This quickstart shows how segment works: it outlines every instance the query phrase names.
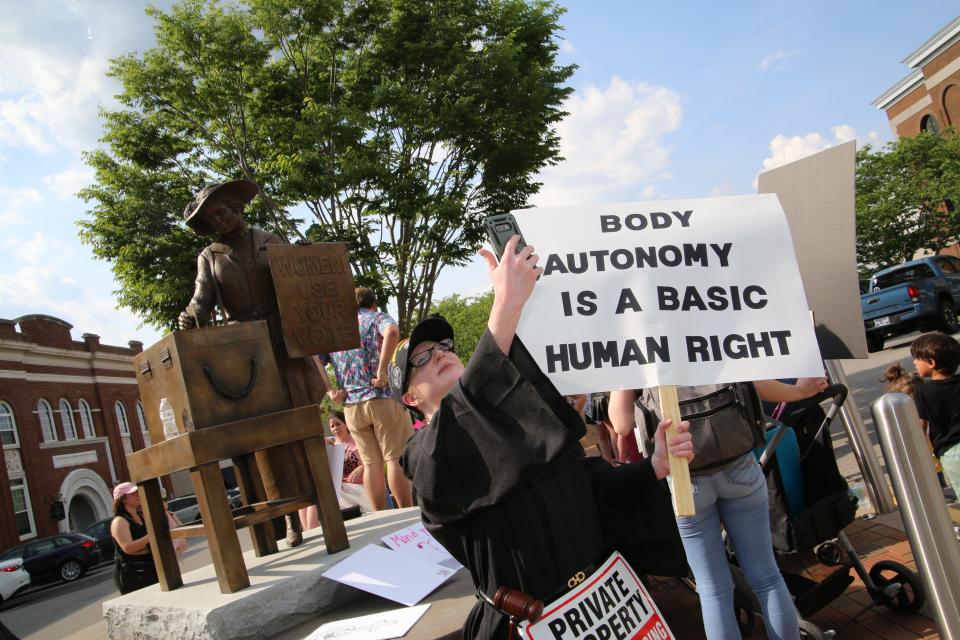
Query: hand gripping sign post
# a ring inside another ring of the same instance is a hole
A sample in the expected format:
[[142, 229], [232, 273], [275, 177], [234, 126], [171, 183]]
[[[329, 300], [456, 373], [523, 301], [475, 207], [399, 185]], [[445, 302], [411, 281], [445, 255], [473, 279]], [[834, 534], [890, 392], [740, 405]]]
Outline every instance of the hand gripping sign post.
[[530, 640], [559, 640], [569, 638], [584, 640], [672, 640], [674, 637], [650, 595], [632, 569], [620, 554], [615, 552], [604, 564], [581, 582], [561, 598], [545, 606], [539, 621], [531, 625], [520, 624], [521, 637]]
[[[513, 212], [528, 244], [533, 245], [545, 270], [524, 310], [517, 334], [562, 394], [660, 386], [664, 418], [679, 418], [674, 385], [693, 385], [823, 375], [822, 364], [786, 220], [776, 195], [760, 195], [522, 210]], [[692, 515], [694, 511], [686, 460], [670, 459], [677, 515]]]

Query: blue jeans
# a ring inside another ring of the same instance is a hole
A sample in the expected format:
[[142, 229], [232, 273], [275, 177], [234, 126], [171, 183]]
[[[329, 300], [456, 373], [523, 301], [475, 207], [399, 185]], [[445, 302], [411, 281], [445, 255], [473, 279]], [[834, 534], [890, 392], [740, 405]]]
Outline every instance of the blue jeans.
[[960, 496], [960, 442], [953, 445], [941, 454], [940, 459], [944, 474], [957, 495]]
[[761, 604], [767, 633], [772, 640], [799, 640], [799, 626], [797, 612], [775, 560], [771, 539], [766, 480], [752, 453], [746, 455], [721, 470], [692, 476], [696, 515], [676, 518], [685, 551], [697, 584], [704, 624], [708, 640], [736, 640], [741, 638], [734, 610], [734, 587], [721, 535], [721, 522], [725, 528], [747, 579]]

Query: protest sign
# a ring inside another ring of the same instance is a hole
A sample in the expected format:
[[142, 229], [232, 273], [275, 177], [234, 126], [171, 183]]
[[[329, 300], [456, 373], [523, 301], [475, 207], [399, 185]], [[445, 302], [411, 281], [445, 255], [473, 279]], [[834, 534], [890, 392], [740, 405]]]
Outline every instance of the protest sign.
[[544, 272], [526, 306], [517, 332], [539, 365], [563, 394], [670, 385], [689, 385], [822, 375], [823, 369], [785, 217], [775, 195], [758, 195], [638, 203], [532, 209], [513, 211], [527, 243], [534, 246]]
[[521, 637], [530, 640], [673, 640], [673, 636], [652, 598], [630, 566], [619, 553], [615, 552], [603, 565], [563, 597], [547, 605], [539, 621], [532, 625], [521, 625]]
[[345, 243], [318, 243], [306, 245], [267, 244], [267, 255], [277, 296], [285, 345], [289, 356], [296, 357], [353, 349], [360, 346], [356, 296]]
[[324, 577], [409, 606], [415, 605], [456, 572], [454, 570], [407, 555], [395, 552], [376, 545], [366, 545], [323, 573]]
[[412, 555], [420, 559], [447, 567], [458, 571], [462, 566], [426, 529], [422, 522], [393, 532], [380, 538], [391, 550]]
[[417, 606], [391, 610], [352, 618], [337, 620], [325, 623], [308, 636], [306, 640], [388, 640], [404, 637], [410, 630], [423, 616], [431, 605], [427, 604]]

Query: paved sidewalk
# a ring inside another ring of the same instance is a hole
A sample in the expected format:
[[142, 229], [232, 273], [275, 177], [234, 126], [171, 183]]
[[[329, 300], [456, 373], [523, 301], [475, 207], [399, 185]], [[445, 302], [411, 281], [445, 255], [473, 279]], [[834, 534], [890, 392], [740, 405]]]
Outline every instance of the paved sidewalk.
[[[837, 632], [836, 638], [847, 640], [894, 640], [935, 639], [940, 638], [932, 620], [924, 614], [904, 615], [892, 612], [883, 606], [868, 606], [871, 600], [859, 578], [855, 578], [844, 594], [823, 609], [811, 616], [809, 620], [824, 630], [832, 629]], [[898, 513], [870, 520], [857, 520], [845, 530], [868, 571], [877, 562], [884, 559], [899, 562], [917, 571]], [[697, 640], [705, 637], [699, 614], [699, 603], [696, 595], [678, 580], [655, 579], [651, 587], [653, 596], [677, 638]], [[836, 569], [819, 564], [811, 552], [783, 558], [781, 564], [784, 569], [818, 581]], [[759, 616], [756, 631], [744, 638], [753, 639], [766, 638]]]

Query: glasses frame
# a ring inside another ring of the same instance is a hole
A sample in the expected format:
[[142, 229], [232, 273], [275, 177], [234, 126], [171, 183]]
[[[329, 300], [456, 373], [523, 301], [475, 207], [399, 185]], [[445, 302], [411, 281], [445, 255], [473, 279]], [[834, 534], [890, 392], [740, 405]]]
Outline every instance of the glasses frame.
[[429, 363], [433, 356], [433, 351], [438, 350], [445, 352], [454, 352], [454, 339], [448, 338], [436, 342], [431, 348], [416, 354], [410, 353], [409, 363], [411, 368], [419, 368]]

